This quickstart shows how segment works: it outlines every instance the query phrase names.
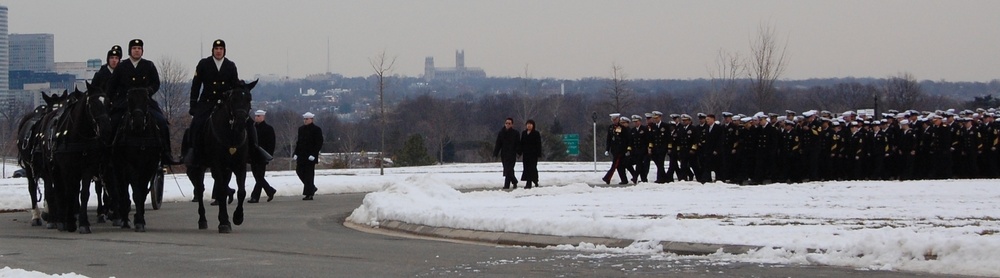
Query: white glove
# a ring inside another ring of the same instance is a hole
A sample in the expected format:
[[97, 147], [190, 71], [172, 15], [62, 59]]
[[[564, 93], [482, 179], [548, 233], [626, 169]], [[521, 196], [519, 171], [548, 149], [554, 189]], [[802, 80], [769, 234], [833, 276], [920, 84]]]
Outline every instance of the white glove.
[[297, 155], [293, 155], [292, 159], [295, 160], [297, 160]]
[[605, 156], [609, 156], [609, 152], [607, 151], [605, 151], [604, 154]]
[[309, 156], [308, 159], [310, 161], [314, 161], [315, 159], [315, 157], [313, 156]]

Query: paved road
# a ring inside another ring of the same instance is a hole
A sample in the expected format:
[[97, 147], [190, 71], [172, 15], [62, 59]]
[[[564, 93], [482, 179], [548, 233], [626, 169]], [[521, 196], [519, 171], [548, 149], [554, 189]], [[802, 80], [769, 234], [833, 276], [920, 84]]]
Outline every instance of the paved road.
[[106, 224], [95, 224], [93, 234], [81, 235], [29, 226], [27, 212], [0, 213], [0, 265], [52, 273], [74, 272], [92, 277], [393, 277], [458, 276], [491, 277], [607, 277], [632, 276], [711, 277], [838, 277], [864, 275], [874, 277], [931, 277], [923, 274], [865, 271], [833, 267], [775, 265], [662, 259], [649, 255], [618, 256], [517, 247], [501, 247], [364, 232], [345, 227], [342, 220], [361, 203], [364, 194], [318, 195], [317, 200], [309, 202], [290, 197], [278, 197], [272, 203], [247, 204], [247, 221], [241, 226], [235, 226], [232, 234], [217, 234], [216, 207], [208, 207], [210, 230], [197, 230], [196, 203], [165, 203], [161, 210], [147, 212], [147, 233], [139, 233], [119, 229]]

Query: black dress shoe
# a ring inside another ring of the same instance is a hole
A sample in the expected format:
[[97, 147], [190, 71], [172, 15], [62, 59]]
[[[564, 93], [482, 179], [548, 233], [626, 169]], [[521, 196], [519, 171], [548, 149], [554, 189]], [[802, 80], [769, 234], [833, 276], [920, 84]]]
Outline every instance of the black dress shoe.
[[250, 199], [246, 202], [249, 203], [259, 203], [259, 200], [257, 199]]
[[229, 190], [228, 200], [227, 203], [231, 205], [234, 200], [234, 195], [236, 192], [236, 190], [231, 188]]
[[266, 190], [267, 198], [267, 202], [268, 202], [272, 201], [276, 193], [276, 189]]
[[611, 180], [610, 182], [610, 179], [606, 179], [602, 178], [602, 182], [603, 180], [606, 184], [610, 184]]
[[307, 195], [303, 198], [301, 199], [303, 200], [313, 200], [313, 195]]
[[626, 185], [630, 183], [626, 181], [622, 181], [622, 182], [617, 183], [620, 185]]
[[218, 200], [214, 200], [213, 198], [213, 201], [209, 204], [212, 206], [217, 206], [219, 205]]

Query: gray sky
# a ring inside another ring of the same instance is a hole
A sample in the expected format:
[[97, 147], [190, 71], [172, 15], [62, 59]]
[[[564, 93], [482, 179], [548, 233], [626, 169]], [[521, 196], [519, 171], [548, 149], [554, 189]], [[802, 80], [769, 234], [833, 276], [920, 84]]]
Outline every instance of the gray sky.
[[83, 61], [89, 58], [102, 58], [112, 44], [124, 45], [132, 38], [144, 38], [147, 59], [171, 58], [192, 69], [199, 58], [210, 55], [209, 43], [218, 37], [227, 41], [229, 58], [238, 64], [242, 79], [269, 73], [299, 77], [327, 70], [327, 37], [330, 42], [330, 70], [350, 77], [372, 74], [368, 59], [383, 51], [397, 58], [395, 74], [420, 76], [425, 56], [434, 56], [436, 66], [454, 66], [454, 50], [465, 49], [466, 66], [482, 67], [489, 76], [522, 76], [559, 78], [610, 77], [612, 63], [620, 64], [629, 78], [706, 79], [720, 49], [748, 55], [750, 38], [762, 22], [770, 22], [786, 45], [790, 60], [783, 79], [842, 77], [885, 77], [908, 71], [920, 80], [987, 81], [1000, 77], [1000, 1], [617, 1], [576, 0], [542, 1], [423, 1], [401, 0], [355, 1], [194, 1], [190, 0], [150, 1], [52, 1], [18, 0], [0, 2], [9, 8], [9, 33], [55, 33], [56, 61]]

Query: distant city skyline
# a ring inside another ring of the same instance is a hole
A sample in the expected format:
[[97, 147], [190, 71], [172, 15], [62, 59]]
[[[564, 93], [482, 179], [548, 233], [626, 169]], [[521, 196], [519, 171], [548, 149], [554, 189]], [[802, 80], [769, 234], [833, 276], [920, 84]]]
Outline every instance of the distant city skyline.
[[761, 23], [772, 24], [780, 41], [787, 44], [789, 64], [781, 79], [856, 77], [887, 77], [906, 72], [921, 80], [989, 81], [1000, 77], [1000, 57], [995, 51], [1000, 45], [999, 1], [863, 0], [829, 1], [665, 1], [647, 0], [625, 1], [558, 0], [548, 1], [413, 1], [391, 0], [369, 1], [193, 1], [45, 1], [13, 0], [0, 3], [8, 7], [10, 34], [50, 33], [55, 35], [55, 62], [79, 62], [101, 57], [113, 44], [125, 45], [130, 38], [143, 38], [146, 43], [145, 58], [155, 61], [168, 57], [192, 70], [198, 59], [210, 55], [209, 43], [218, 37], [227, 41], [229, 57], [237, 63], [242, 78], [271, 74], [296, 78], [327, 71], [327, 40], [330, 46], [329, 71], [347, 76], [366, 76], [372, 73], [368, 60], [383, 52], [397, 58], [394, 73], [419, 78], [424, 72], [425, 57], [434, 57], [437, 65], [452, 65], [455, 50], [464, 50], [466, 63], [483, 69], [487, 76], [573, 79], [610, 76], [612, 64], [620, 65], [629, 79], [686, 79], [709, 78], [720, 50], [748, 56], [752, 37]]

